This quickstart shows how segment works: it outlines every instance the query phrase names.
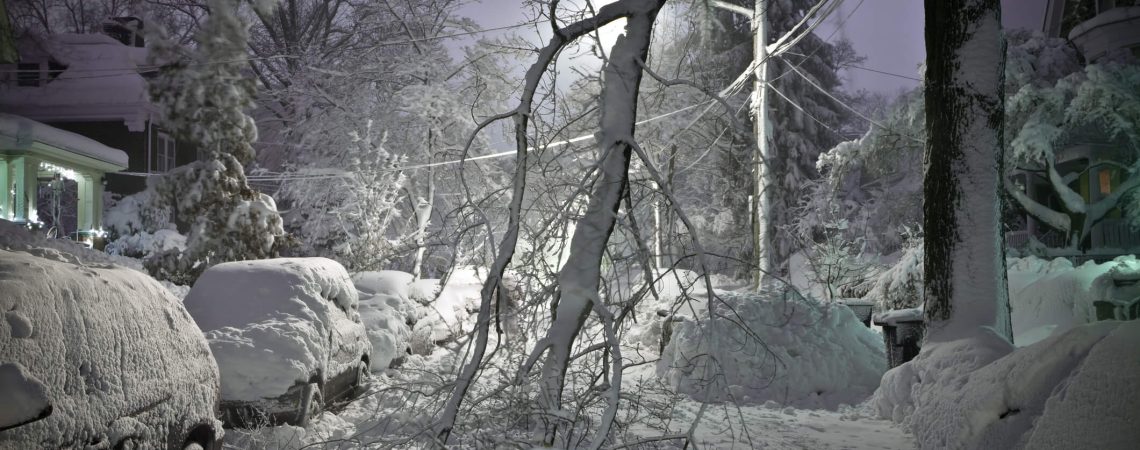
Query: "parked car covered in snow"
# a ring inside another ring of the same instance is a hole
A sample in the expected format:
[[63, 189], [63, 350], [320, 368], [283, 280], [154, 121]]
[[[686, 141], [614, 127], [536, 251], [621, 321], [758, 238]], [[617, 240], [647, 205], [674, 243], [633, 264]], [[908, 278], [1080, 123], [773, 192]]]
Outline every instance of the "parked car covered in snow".
[[268, 424], [286, 423], [304, 426], [330, 402], [350, 396], [369, 378], [371, 346], [358, 312], [358, 294], [345, 269], [334, 261], [324, 258], [283, 258], [223, 263], [207, 269], [186, 296], [184, 304], [204, 333], [218, 364], [221, 375], [221, 406], [223, 418], [227, 425], [247, 427]]
[[48, 248], [28, 248], [26, 253], [0, 250], [0, 346], [0, 449], [64, 448], [132, 448], [221, 449], [222, 423], [216, 419], [220, 376], [206, 341], [180, 301], [153, 279], [137, 271], [102, 263], [89, 264], [68, 253]]

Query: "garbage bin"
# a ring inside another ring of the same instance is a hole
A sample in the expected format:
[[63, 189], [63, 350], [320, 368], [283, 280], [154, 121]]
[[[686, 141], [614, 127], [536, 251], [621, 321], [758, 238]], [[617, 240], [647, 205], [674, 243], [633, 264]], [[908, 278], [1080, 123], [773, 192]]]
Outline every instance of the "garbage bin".
[[912, 309], [891, 311], [878, 315], [874, 319], [874, 323], [882, 327], [889, 367], [894, 368], [914, 358], [920, 352], [921, 344], [925, 331], [925, 325], [921, 308]]

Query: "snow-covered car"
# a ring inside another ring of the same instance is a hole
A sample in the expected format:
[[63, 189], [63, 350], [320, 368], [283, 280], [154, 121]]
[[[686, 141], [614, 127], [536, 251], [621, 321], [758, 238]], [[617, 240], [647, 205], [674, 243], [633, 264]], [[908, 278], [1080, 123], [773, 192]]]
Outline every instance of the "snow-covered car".
[[67, 448], [132, 448], [221, 449], [222, 423], [216, 419], [220, 377], [206, 340], [178, 299], [153, 279], [135, 270], [99, 263], [87, 264], [68, 253], [48, 248], [35, 248], [22, 253], [0, 249], [0, 343], [0, 449]]
[[222, 416], [227, 425], [244, 427], [284, 423], [304, 426], [329, 403], [353, 395], [369, 378], [371, 347], [358, 311], [358, 295], [346, 270], [337, 262], [324, 258], [282, 258], [224, 263], [208, 268], [196, 282], [184, 300], [184, 304], [204, 333], [217, 362], [221, 376], [221, 402]]

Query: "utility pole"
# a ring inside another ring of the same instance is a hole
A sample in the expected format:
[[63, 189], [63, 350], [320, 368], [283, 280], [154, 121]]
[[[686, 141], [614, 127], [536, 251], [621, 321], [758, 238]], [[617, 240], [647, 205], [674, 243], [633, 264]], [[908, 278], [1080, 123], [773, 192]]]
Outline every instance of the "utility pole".
[[753, 155], [754, 188], [753, 193], [753, 208], [754, 252], [756, 265], [753, 278], [756, 290], [760, 290], [766, 273], [771, 273], [774, 268], [772, 259], [771, 238], [769, 234], [770, 192], [768, 188], [771, 183], [770, 169], [767, 165], [770, 134], [769, 130], [767, 85], [768, 81], [768, 66], [766, 2], [762, 0], [755, 0], [752, 28], [754, 29], [754, 43], [755, 77], [752, 104], [756, 142], [757, 148]]
[[752, 280], [754, 289], [759, 290], [767, 273], [772, 273], [774, 269], [768, 216], [771, 208], [768, 188], [771, 183], [771, 172], [766, 162], [769, 155], [770, 130], [769, 130], [767, 85], [768, 81], [767, 60], [768, 56], [767, 39], [768, 29], [766, 0], [755, 0], [753, 11], [723, 1], [715, 0], [709, 3], [714, 7], [750, 17], [753, 32], [754, 50], [754, 88], [751, 105], [755, 138], [757, 147], [753, 153], [752, 163], [753, 167], [754, 187], [750, 200], [750, 215], [754, 241], [753, 246], [754, 261], [755, 265], [752, 269]]

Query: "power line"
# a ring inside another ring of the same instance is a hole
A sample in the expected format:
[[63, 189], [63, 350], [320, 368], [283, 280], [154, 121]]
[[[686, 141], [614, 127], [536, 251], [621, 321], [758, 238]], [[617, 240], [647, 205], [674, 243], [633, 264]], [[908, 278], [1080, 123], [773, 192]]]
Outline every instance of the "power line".
[[[842, 106], [868, 122], [883, 129], [894, 131], [888, 127], [868, 117], [846, 103], [842, 101], [820, 86], [797, 68], [793, 66], [792, 70], [811, 85], [831, 99]], [[925, 141], [898, 133], [918, 143], [925, 143]]]
[[841, 67], [846, 68], [854, 68], [877, 73], [896, 77], [915, 81], [922, 82], [922, 79], [914, 77], [893, 73], [870, 68], [860, 66], [852, 64], [846, 64]]

